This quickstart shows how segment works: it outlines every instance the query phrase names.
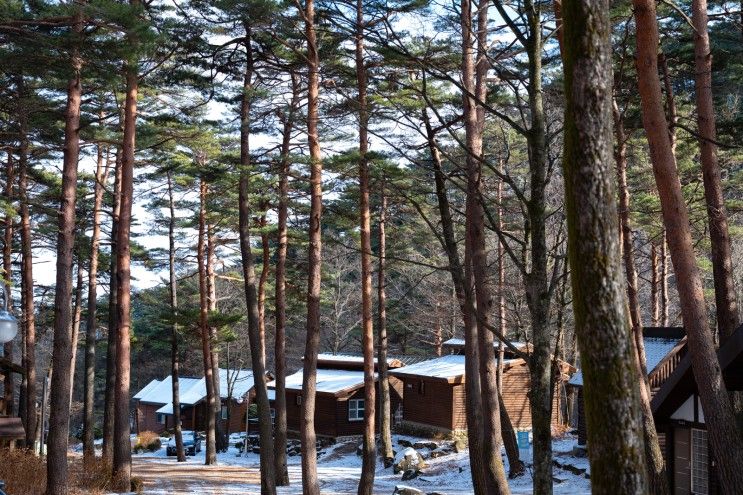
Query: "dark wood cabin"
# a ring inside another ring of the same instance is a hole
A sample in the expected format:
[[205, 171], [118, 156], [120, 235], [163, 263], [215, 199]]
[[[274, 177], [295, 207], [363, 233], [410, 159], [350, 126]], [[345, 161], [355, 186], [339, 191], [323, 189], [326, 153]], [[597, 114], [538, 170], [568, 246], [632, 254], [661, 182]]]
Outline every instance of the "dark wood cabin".
[[[655, 394], [677, 367], [686, 353], [686, 341], [685, 332], [682, 327], [644, 327], [643, 332], [643, 339], [646, 357], [646, 364], [652, 397]], [[577, 391], [576, 406], [577, 411], [575, 423], [578, 433], [578, 445], [585, 446], [587, 442], [587, 427], [584, 407], [583, 384], [583, 376], [579, 370], [568, 382], [568, 387], [572, 387]]]
[[[162, 380], [154, 380], [149, 383], [133, 397], [135, 408], [135, 432], [151, 431], [161, 433], [174, 427], [172, 399], [172, 380], [170, 376]], [[248, 407], [253, 397], [253, 378], [251, 370], [228, 370], [220, 369], [220, 383], [221, 419], [225, 421], [228, 433], [245, 431]], [[181, 428], [197, 431], [204, 430], [206, 426], [206, 391], [204, 378], [179, 377], [179, 382], [181, 409]]]
[[[402, 380], [404, 386], [402, 414], [403, 421], [417, 425], [432, 427], [444, 431], [465, 430], [467, 424], [464, 356], [460, 354], [453, 354], [425, 361], [392, 371], [391, 374]], [[531, 412], [528, 395], [530, 384], [528, 367], [523, 359], [508, 359], [503, 362], [503, 401], [515, 429], [531, 429]], [[554, 427], [561, 423], [559, 402], [560, 394], [554, 394], [553, 421]], [[561, 382], [566, 381], [574, 370], [566, 363], [561, 363], [562, 371]]]
[[[655, 423], [660, 437], [664, 438], [664, 447], [667, 471], [672, 492], [677, 495], [713, 495], [722, 493], [719, 485], [716, 469], [715, 456], [708, 442], [706, 424], [691, 364], [690, 356], [685, 355], [680, 361], [674, 371], [661, 386], [651, 401]], [[743, 324], [720, 346], [718, 357], [726, 387], [730, 391], [743, 391]]]
[[[359, 356], [320, 354], [318, 358], [315, 428], [317, 434], [326, 437], [358, 436], [363, 434], [365, 409], [363, 363], [363, 358]], [[299, 433], [302, 410], [302, 388], [303, 370], [286, 377], [287, 428], [291, 433]], [[392, 421], [402, 401], [402, 382], [390, 374], [390, 388]], [[390, 358], [387, 365], [391, 370], [405, 365], [400, 359]], [[377, 402], [377, 416], [376, 427], [379, 428], [379, 402]], [[268, 384], [271, 391], [275, 391], [275, 381]], [[379, 400], [379, 388], [377, 383], [377, 400]]]

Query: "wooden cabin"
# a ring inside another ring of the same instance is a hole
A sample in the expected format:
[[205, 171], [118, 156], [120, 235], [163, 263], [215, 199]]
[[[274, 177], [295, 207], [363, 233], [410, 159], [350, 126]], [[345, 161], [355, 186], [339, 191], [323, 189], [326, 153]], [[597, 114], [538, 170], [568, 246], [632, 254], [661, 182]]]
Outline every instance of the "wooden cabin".
[[[674, 371], [661, 386], [651, 401], [651, 405], [658, 434], [664, 439], [667, 471], [672, 492], [677, 495], [687, 494], [710, 495], [721, 493], [716, 470], [715, 456], [708, 442], [706, 423], [691, 364], [690, 356], [685, 355], [680, 361]], [[726, 387], [730, 391], [743, 391], [743, 324], [721, 346], [718, 352], [718, 357]]]
[[[465, 430], [467, 421], [465, 383], [465, 357], [460, 354], [452, 354], [421, 362], [392, 371], [391, 374], [402, 380], [404, 385], [402, 416], [403, 421], [447, 431]], [[505, 406], [514, 428], [519, 429], [531, 429], [531, 412], [528, 395], [530, 384], [529, 370], [524, 359], [517, 358], [503, 360], [503, 384], [502, 395]], [[561, 394], [554, 394], [553, 425], [556, 426], [561, 423], [559, 402]], [[561, 382], [566, 381], [574, 370], [566, 363], [561, 363], [562, 373]]]
[[[172, 378], [169, 376], [162, 380], [154, 380], [149, 383], [133, 397], [135, 405], [135, 428], [137, 432], [152, 431], [159, 433], [173, 428]], [[251, 370], [232, 370], [220, 369], [220, 383], [221, 419], [225, 421], [228, 433], [245, 431], [249, 403], [253, 397], [253, 375]], [[204, 378], [179, 377], [179, 390], [181, 410], [181, 424], [183, 428], [196, 431], [205, 429], [207, 420], [206, 409], [206, 384]]]
[[[651, 389], [651, 395], [655, 394], [677, 367], [686, 353], [686, 341], [685, 332], [682, 327], [644, 327], [643, 332], [643, 339], [645, 350], [647, 371]], [[578, 433], [578, 445], [585, 446], [587, 441], [587, 428], [584, 408], [583, 385], [583, 374], [579, 371], [568, 382], [568, 387], [574, 387], [577, 391], [577, 399], [576, 404], [577, 412], [576, 425]]]
[[[357, 436], [363, 434], [365, 410], [363, 360], [362, 356], [319, 354], [318, 359], [315, 428], [317, 435], [334, 438], [346, 436]], [[302, 410], [302, 391], [303, 369], [286, 377], [287, 428], [291, 433], [299, 433]], [[394, 419], [394, 413], [402, 401], [402, 382], [390, 375], [391, 410]], [[404, 366], [403, 361], [391, 357], [387, 363], [390, 370]], [[376, 427], [379, 428], [379, 404], [377, 401], [377, 416]], [[275, 392], [275, 382], [269, 382], [270, 391]], [[377, 384], [377, 399], [379, 399], [379, 388]], [[378, 365], [375, 359], [375, 370]]]
[[[455, 338], [451, 338], [441, 344], [445, 354], [450, 354], [465, 355], [465, 343], [464, 339]], [[522, 352], [529, 352], [532, 347], [530, 344], [523, 342], [511, 342], [512, 345]], [[512, 349], [504, 345], [503, 348], [504, 359], [514, 359], [520, 357], [515, 354]], [[502, 343], [496, 338], [493, 343], [494, 351], [497, 357], [500, 352]]]

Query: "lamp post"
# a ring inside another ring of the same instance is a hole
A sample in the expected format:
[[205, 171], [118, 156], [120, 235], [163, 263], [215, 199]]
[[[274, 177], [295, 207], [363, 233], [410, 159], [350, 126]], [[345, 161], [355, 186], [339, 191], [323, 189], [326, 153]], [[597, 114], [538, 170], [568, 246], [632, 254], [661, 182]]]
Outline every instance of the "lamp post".
[[[18, 331], [18, 320], [9, 312], [9, 296], [7, 287], [6, 285], [3, 292], [4, 300], [4, 308], [0, 310], [0, 344], [6, 343], [14, 339]], [[4, 488], [5, 490], [5, 483], [0, 480], [0, 495], [5, 495]]]
[[4, 305], [3, 309], [0, 309], [0, 344], [8, 342], [14, 339], [18, 332], [18, 321], [11, 313], [9, 309], [9, 295], [7, 285], [3, 291], [4, 301]]

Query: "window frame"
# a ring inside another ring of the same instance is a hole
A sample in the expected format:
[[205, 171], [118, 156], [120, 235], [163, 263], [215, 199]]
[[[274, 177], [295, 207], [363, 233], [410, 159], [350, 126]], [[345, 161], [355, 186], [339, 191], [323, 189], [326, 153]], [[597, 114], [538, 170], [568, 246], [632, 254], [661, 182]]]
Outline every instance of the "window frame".
[[[707, 431], [705, 429], [691, 428], [690, 439], [690, 489], [692, 493], [699, 495], [705, 495], [709, 494], [709, 452]], [[700, 462], [703, 456], [705, 462]], [[701, 467], [696, 465], [701, 463]]]
[[347, 417], [349, 422], [357, 422], [364, 421], [365, 417], [365, 398], [356, 398], [354, 399], [348, 399], [348, 413]]

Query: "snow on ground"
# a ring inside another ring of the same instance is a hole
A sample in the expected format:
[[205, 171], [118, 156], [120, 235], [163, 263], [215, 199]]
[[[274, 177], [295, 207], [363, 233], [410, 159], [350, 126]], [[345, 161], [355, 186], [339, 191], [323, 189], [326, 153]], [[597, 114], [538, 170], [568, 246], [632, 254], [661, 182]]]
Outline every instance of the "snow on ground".
[[[174, 458], [166, 456], [164, 447], [153, 453], [134, 454], [134, 476], [140, 476], [145, 482], [145, 494], [156, 495], [197, 493], [223, 495], [260, 493], [259, 454], [248, 453], [240, 455], [233, 444], [239, 438], [233, 434], [228, 452], [218, 454], [218, 466], [204, 466], [204, 450], [194, 456], [189, 456], [186, 463], [176, 463]], [[449, 495], [472, 494], [472, 486], [469, 469], [469, 455], [467, 450], [425, 461], [427, 466], [417, 478], [402, 482], [400, 474], [394, 474], [392, 468], [385, 468], [380, 462], [377, 466], [374, 493], [392, 494], [398, 484], [417, 488], [426, 493], [435, 491]], [[324, 450], [318, 457], [318, 477], [322, 494], [333, 495], [355, 494], [361, 469], [361, 457], [355, 454], [359, 439], [339, 443]], [[554, 494], [574, 495], [590, 494], [590, 481], [580, 472], [588, 467], [587, 459], [571, 455], [576, 442], [573, 436], [554, 440], [555, 461], [568, 468], [554, 467]], [[300, 456], [289, 456], [288, 461], [291, 486], [278, 488], [278, 493], [284, 495], [301, 495], [301, 477]], [[527, 474], [515, 480], [510, 480], [512, 494], [532, 494], [531, 472], [527, 469]], [[399, 440], [417, 441], [421, 439], [407, 436], [395, 435], [393, 441], [396, 451], [402, 450]], [[420, 454], [428, 454], [423, 448]]]

